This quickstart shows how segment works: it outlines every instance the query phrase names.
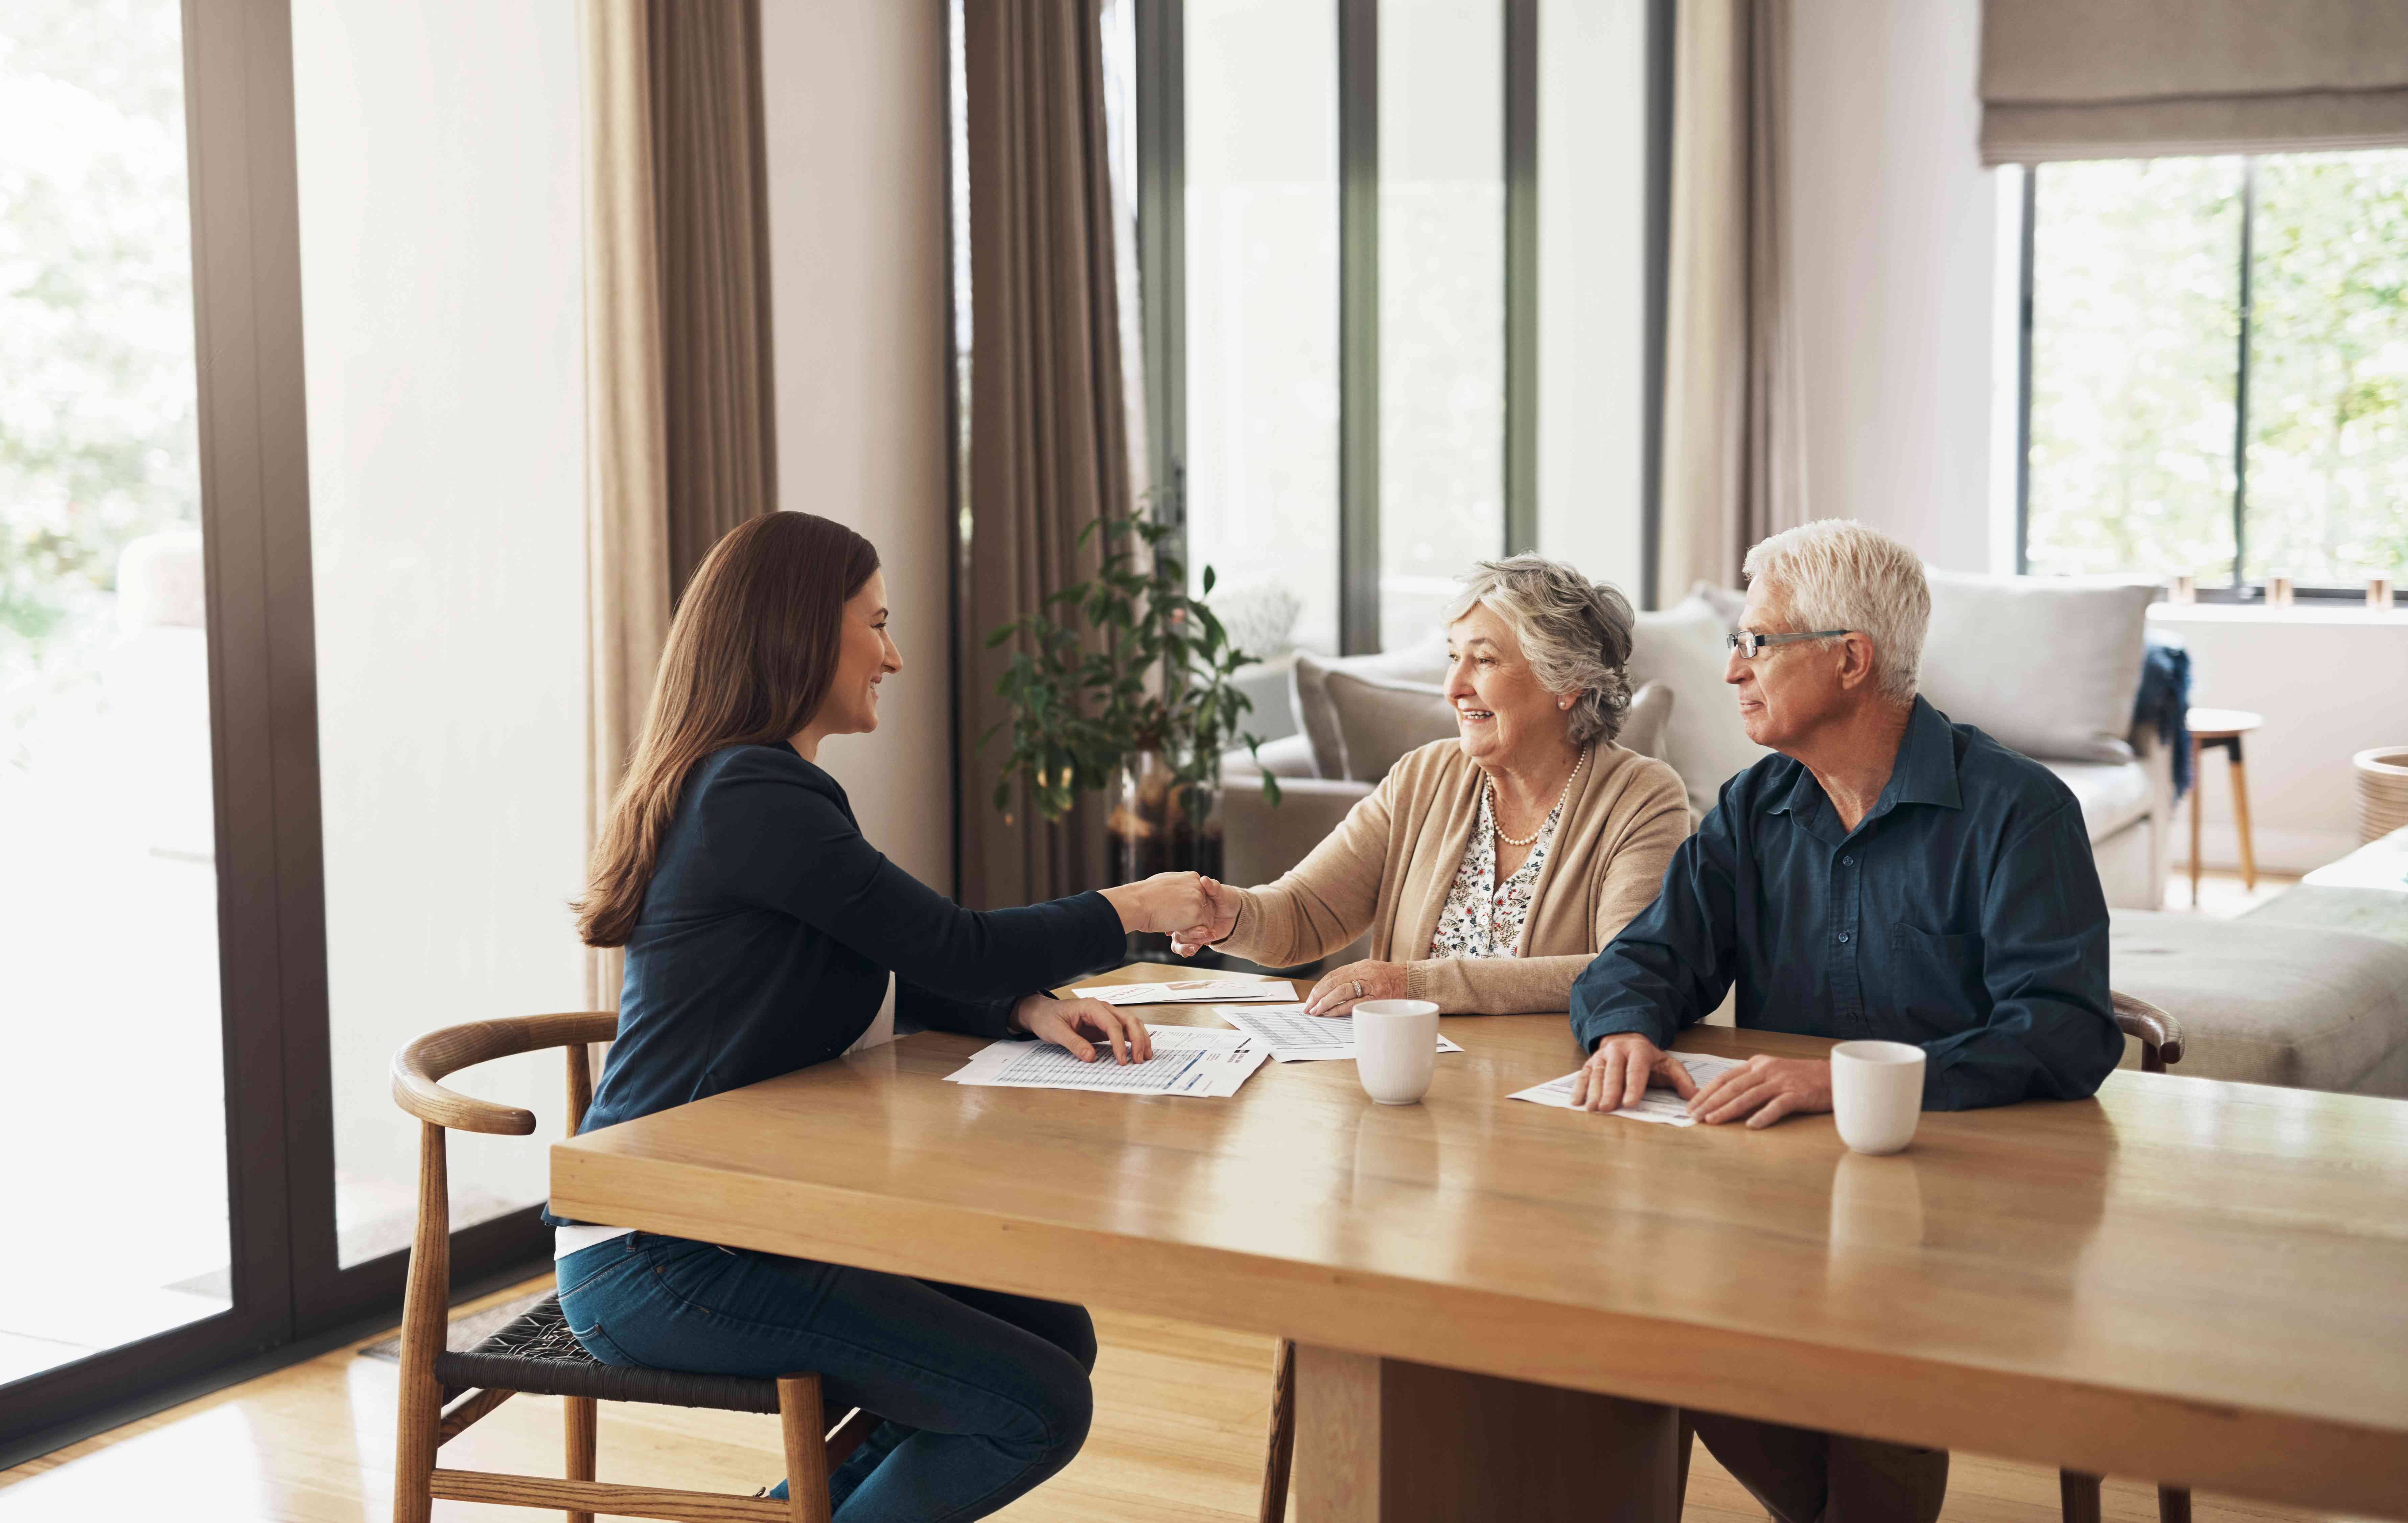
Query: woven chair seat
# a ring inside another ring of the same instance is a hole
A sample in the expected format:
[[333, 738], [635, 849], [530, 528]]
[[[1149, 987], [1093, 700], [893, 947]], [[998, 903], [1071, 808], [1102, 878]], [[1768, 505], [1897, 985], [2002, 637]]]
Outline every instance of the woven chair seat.
[[609, 1365], [595, 1358], [570, 1332], [555, 1295], [551, 1295], [472, 1350], [437, 1354], [434, 1369], [447, 1402], [462, 1392], [479, 1388], [774, 1415], [781, 1409], [774, 1380]]

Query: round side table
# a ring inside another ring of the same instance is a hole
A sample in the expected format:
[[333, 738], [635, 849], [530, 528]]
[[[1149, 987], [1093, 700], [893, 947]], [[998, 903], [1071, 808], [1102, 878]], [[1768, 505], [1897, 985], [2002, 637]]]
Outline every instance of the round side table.
[[2201, 755], [2207, 750], [2223, 749], [2228, 754], [2240, 856], [2245, 886], [2254, 891], [2257, 878], [2241, 737], [2262, 726], [2262, 716], [2249, 711], [2196, 708], [2188, 709], [2186, 725], [2190, 734], [2191, 764], [2189, 879], [2193, 907], [2200, 901], [2201, 797]]

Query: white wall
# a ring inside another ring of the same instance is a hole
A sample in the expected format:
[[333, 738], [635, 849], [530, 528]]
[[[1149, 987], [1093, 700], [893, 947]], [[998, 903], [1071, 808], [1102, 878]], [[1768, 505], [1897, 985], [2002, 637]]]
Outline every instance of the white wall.
[[[2300, 606], [2287, 610], [2207, 605], [2153, 608], [2153, 621], [2180, 633], [2194, 656], [2193, 704], [2259, 712], [2266, 724], [2243, 740], [2252, 813], [2252, 840], [2259, 867], [2299, 873], [2329, 862], [2356, 848], [2356, 782], [2350, 758], [2358, 750], [2408, 742], [2408, 610], [2382, 615], [2355, 606]], [[2239, 865], [2227, 760], [2221, 752], [2203, 755], [2201, 859], [2211, 867]], [[2176, 860], [2188, 860], [2187, 799], [2172, 839]]]
[[1644, 390], [1647, 7], [1644, 0], [1543, 0], [1540, 7], [1538, 549], [1619, 586], [1637, 602], [1642, 583], [1641, 541]]
[[1998, 208], [1995, 177], [1977, 159], [1980, 0], [1813, 0], [1792, 7], [1789, 219], [1804, 380], [1809, 508], [1816, 517], [1857, 517], [1899, 536], [1942, 568], [1975, 571], [1994, 568], [1989, 518], [1994, 278], [2014, 278], [1995, 268]]
[[[416, 1130], [390, 1101], [387, 1066], [396, 1046], [425, 1030], [466, 1019], [580, 1008], [583, 956], [566, 905], [580, 886], [584, 841], [583, 377], [579, 48], [570, 0], [495, 7], [474, 0], [301, 0], [293, 15], [338, 1214], [347, 1230], [377, 1218], [406, 1232], [414, 1200]], [[544, 1198], [545, 1149], [526, 1140], [461, 1137], [452, 1150], [455, 1203], [483, 1201], [476, 1214]], [[463, 1087], [538, 1110], [547, 1129], [560, 1125], [558, 1068], [524, 1057], [478, 1070]]]
[[784, 0], [762, 7], [780, 507], [836, 518], [869, 537], [881, 552], [904, 671], [884, 684], [880, 729], [872, 736], [833, 740], [821, 758], [846, 786], [867, 837], [908, 871], [949, 893], [953, 883], [948, 654], [945, 270], [943, 136], [947, 119], [944, 7], [936, 3], [865, 4], [851, 0]]

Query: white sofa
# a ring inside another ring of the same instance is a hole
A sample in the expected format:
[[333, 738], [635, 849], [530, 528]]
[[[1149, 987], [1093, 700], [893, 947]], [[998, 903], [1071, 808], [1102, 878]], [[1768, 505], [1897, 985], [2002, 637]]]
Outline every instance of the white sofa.
[[[1933, 617], [1920, 668], [1923, 691], [1938, 708], [2044, 763], [2080, 800], [2107, 902], [2117, 908], [2154, 909], [2161, 902], [2173, 812], [2170, 754], [2146, 728], [2130, 724], [2143, 663], [2144, 611], [2155, 590], [2140, 583], [1965, 576], [1932, 572]], [[1288, 715], [1277, 714], [1276, 690], [1255, 689], [1258, 716], [1294, 728], [1260, 747], [1260, 767], [1241, 750], [1225, 758], [1225, 870], [1233, 883], [1272, 882], [1323, 839], [1409, 746], [1454, 733], [1440, 690], [1445, 665], [1441, 638], [1410, 649], [1357, 658], [1295, 658], [1287, 672]], [[1741, 595], [1702, 585], [1671, 609], [1640, 615], [1630, 672], [1634, 685], [1657, 682], [1671, 690], [1672, 709], [1656, 753], [1680, 771], [1697, 814], [1711, 807], [1723, 782], [1765, 754], [1747, 740], [1722, 679]], [[1281, 778], [1282, 805], [1268, 806], [1254, 782], [1265, 769]]]

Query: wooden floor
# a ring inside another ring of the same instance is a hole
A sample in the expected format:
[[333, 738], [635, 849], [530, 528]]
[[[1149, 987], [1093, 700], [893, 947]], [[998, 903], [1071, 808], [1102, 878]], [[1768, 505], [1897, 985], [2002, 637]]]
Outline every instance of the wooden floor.
[[[389, 1516], [396, 1367], [344, 1348], [0, 1473], [0, 1523], [95, 1523], [115, 1518], [172, 1516], [190, 1523], [379, 1523]], [[1021, 1523], [1231, 1523], [1254, 1516], [1269, 1385], [1271, 1347], [1266, 1341], [1157, 1317], [1102, 1315], [1096, 1427], [1085, 1450], [1066, 1473], [998, 1516]], [[777, 1477], [778, 1431], [772, 1417], [608, 1404], [602, 1411], [602, 1478], [747, 1492]], [[1946, 1523], [2053, 1523], [2059, 1516], [2055, 1473], [1958, 1454], [1954, 1462]], [[522, 1396], [443, 1451], [449, 1464], [558, 1475], [561, 1457], [558, 1401]], [[1699, 1446], [1688, 1487], [1687, 1523], [1755, 1523], [1765, 1515]], [[2327, 1516], [2200, 1496], [2197, 1523], [2281, 1523]], [[2154, 1490], [2141, 1484], [2110, 1481], [2103, 1513], [2109, 1523], [2148, 1523], [2156, 1518]], [[437, 1520], [523, 1519], [542, 1515], [476, 1504], [437, 1502]]]

